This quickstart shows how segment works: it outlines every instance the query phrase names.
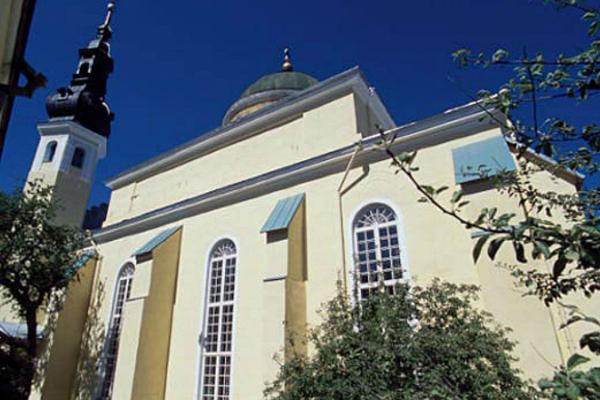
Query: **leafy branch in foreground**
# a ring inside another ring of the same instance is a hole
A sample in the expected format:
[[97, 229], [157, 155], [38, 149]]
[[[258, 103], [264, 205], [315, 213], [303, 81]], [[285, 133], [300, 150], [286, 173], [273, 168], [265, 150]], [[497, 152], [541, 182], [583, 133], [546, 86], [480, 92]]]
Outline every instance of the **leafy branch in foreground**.
[[73, 267], [85, 242], [85, 236], [76, 229], [64, 226], [59, 226], [54, 223], [56, 206], [51, 199], [51, 188], [43, 186], [38, 182], [31, 182], [24, 191], [11, 194], [0, 193], [0, 295], [4, 306], [11, 306], [16, 317], [25, 322], [27, 329], [25, 338], [12, 336], [5, 332], [0, 332], [0, 357], [2, 361], [0, 369], [0, 392], [2, 398], [27, 399], [36, 368], [36, 359], [38, 355], [38, 330], [43, 314], [52, 314], [60, 304], [60, 296], [72, 280], [77, 279], [77, 272]]
[[[444, 214], [453, 218], [468, 229], [476, 229], [479, 237], [472, 250], [475, 262], [484, 250], [493, 261], [502, 247], [511, 245], [516, 260], [509, 267], [517, 281], [525, 285], [548, 305], [572, 293], [581, 293], [590, 298], [600, 289], [600, 189], [595, 176], [600, 169], [600, 124], [595, 121], [574, 123], [558, 113], [568, 114], [577, 104], [598, 102], [600, 89], [600, 9], [580, 0], [546, 0], [560, 10], [576, 12], [587, 27], [585, 46], [577, 45], [572, 53], [549, 56], [541, 52], [530, 53], [526, 50], [513, 54], [506, 49], [498, 49], [490, 55], [482, 53], [475, 54], [469, 49], [459, 49], [453, 55], [459, 67], [512, 68], [513, 76], [495, 90], [482, 90], [471, 99], [501, 128], [507, 144], [516, 156], [517, 166], [516, 171], [501, 171], [492, 177], [483, 170], [472, 171], [479, 179], [491, 181], [498, 192], [518, 205], [504, 212], [494, 207], [481, 209], [477, 218], [469, 219], [461, 212], [468, 204], [460, 190], [456, 190], [449, 199], [442, 199], [448, 187], [437, 188], [420, 181], [416, 176], [415, 153], [394, 153], [394, 137], [381, 132], [382, 146], [389, 156], [396, 171], [401, 172], [422, 196], [420, 201], [429, 203]], [[544, 388], [557, 398], [597, 398], [598, 370], [579, 371], [574, 369], [587, 361], [586, 356], [574, 355], [566, 366], [560, 367], [553, 380], [545, 382]], [[579, 173], [588, 174], [583, 186], [571, 191], [555, 191], [542, 188], [535, 183], [539, 175], [549, 176], [552, 181]], [[581, 337], [580, 346], [597, 355], [600, 347], [600, 326], [595, 325], [594, 330]], [[578, 311], [570, 323], [594, 320]], [[534, 259], [550, 264], [550, 270], [535, 267]]]

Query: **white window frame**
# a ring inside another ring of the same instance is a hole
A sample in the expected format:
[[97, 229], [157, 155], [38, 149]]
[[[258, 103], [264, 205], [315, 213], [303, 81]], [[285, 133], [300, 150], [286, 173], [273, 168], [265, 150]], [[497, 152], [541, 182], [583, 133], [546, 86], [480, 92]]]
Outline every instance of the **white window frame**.
[[[346, 243], [348, 258], [351, 262], [347, 269], [348, 281], [348, 285], [347, 290], [354, 302], [360, 300], [360, 287], [361, 285], [359, 275], [358, 254], [357, 250], [358, 246], [355, 226], [363, 214], [366, 209], [380, 205], [389, 209], [395, 214], [395, 221], [384, 225], [386, 226], [395, 225], [397, 230], [398, 244], [400, 252], [400, 258], [402, 275], [402, 279], [395, 279], [390, 281], [390, 285], [393, 284], [403, 283], [408, 284], [411, 280], [408, 255], [402, 214], [393, 201], [386, 199], [375, 198], [362, 202], [356, 206], [350, 216], [347, 227], [347, 236], [349, 239]], [[376, 246], [380, 246], [378, 229], [376, 229]], [[370, 228], [359, 228], [358, 230], [367, 230]], [[378, 271], [381, 271], [381, 266], [378, 264]], [[376, 287], [376, 283], [371, 287]]]
[[[120, 284], [123, 280], [127, 281], [125, 289], [125, 297], [121, 309], [119, 324], [119, 336], [118, 340], [120, 341], [123, 325], [123, 319], [125, 306], [128, 300], [130, 295], [136, 268], [136, 262], [135, 258], [131, 258], [122, 264], [118, 270], [114, 281], [112, 299], [107, 319], [105, 331], [106, 333], [101, 361], [99, 368], [98, 384], [94, 398], [97, 400], [107, 400], [112, 398], [112, 393], [115, 375], [118, 359], [118, 353], [119, 349], [117, 346], [117, 352], [115, 356], [113, 376], [110, 383], [110, 387], [107, 396], [103, 394], [106, 383], [106, 373], [108, 353], [111, 337], [111, 331], [115, 317], [115, 312], [117, 304]], [[132, 273], [124, 278], [120, 275], [130, 266], [132, 267]]]
[[[238, 308], [237, 303], [238, 295], [237, 290], [239, 278], [240, 254], [238, 242], [230, 236], [225, 236], [215, 241], [209, 248], [206, 259], [206, 265], [204, 277], [204, 307], [201, 323], [201, 330], [198, 340], [198, 352], [197, 377], [198, 381], [196, 387], [195, 399], [203, 399], [205, 358], [209, 356], [217, 357], [217, 363], [215, 368], [219, 369], [219, 357], [226, 356], [230, 357], [229, 368], [229, 398], [232, 398], [234, 361], [235, 336], [237, 319], [234, 314]], [[219, 310], [219, 327], [218, 325], [217, 351], [208, 353], [205, 348], [206, 340], [206, 333], [208, 325], [209, 308], [217, 306]], [[223, 261], [222, 267], [220, 301], [212, 303], [210, 301], [210, 280], [212, 277], [212, 271], [213, 261]], [[221, 351], [222, 337], [222, 311], [225, 306], [232, 306], [231, 336], [230, 351]], [[233, 292], [233, 299], [225, 301], [223, 299], [225, 281], [224, 279], [225, 265], [226, 259], [235, 259], [234, 283]], [[220, 245], [227, 241], [231, 242], [236, 252], [232, 255], [228, 255], [223, 257], [215, 258], [214, 255]], [[215, 376], [215, 391], [211, 398], [218, 399], [218, 372]]]

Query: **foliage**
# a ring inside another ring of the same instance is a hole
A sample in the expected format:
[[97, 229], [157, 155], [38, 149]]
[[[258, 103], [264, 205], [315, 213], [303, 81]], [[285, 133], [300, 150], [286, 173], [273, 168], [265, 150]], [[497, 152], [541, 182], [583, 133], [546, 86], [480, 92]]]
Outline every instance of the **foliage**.
[[557, 371], [552, 380], [548, 379], [542, 379], [539, 385], [541, 389], [550, 394], [552, 398], [569, 400], [584, 399], [596, 399], [600, 398], [600, 367], [592, 368], [587, 371], [580, 371], [575, 368], [588, 362], [589, 358], [583, 356], [578, 354], [573, 354], [569, 359], [566, 366]]
[[54, 223], [55, 207], [50, 195], [52, 189], [35, 182], [28, 185], [24, 193], [18, 192], [11, 194], [0, 193], [0, 294], [5, 306], [10, 306], [18, 317], [25, 321], [27, 326], [27, 338], [19, 338], [0, 331], [0, 355], [2, 359], [1, 376], [3, 384], [0, 390], [3, 394], [2, 398], [27, 398], [35, 369], [35, 360], [38, 355], [38, 343], [37, 334], [40, 316], [44, 312], [48, 314], [52, 313], [60, 303], [59, 296], [71, 281], [76, 278], [76, 271], [73, 267], [84, 244], [84, 235], [76, 229], [64, 226], [59, 226]]
[[507, 330], [493, 325], [489, 315], [476, 309], [473, 305], [477, 298], [477, 290], [474, 286], [448, 284], [437, 280], [425, 288], [400, 286], [397, 295], [376, 292], [359, 304], [354, 304], [341, 292], [324, 307], [324, 324], [310, 333], [309, 340], [314, 348], [313, 356], [309, 357], [297, 354], [285, 362], [277, 378], [265, 391], [267, 398], [284, 400], [307, 399], [342, 399], [346, 400], [387, 399], [532, 399], [535, 395], [510, 364], [514, 360], [509, 354], [514, 345], [506, 337]]
[[[438, 188], [419, 182], [415, 175], [419, 168], [414, 165], [415, 153], [395, 154], [392, 150], [394, 138], [382, 133], [383, 144], [395, 167], [406, 175], [423, 196], [421, 201], [430, 203], [445, 214], [452, 217], [469, 229], [478, 229], [481, 234], [473, 249], [473, 257], [476, 262], [484, 249], [491, 260], [495, 259], [501, 247], [511, 245], [516, 261], [508, 266], [517, 280], [528, 287], [548, 305], [564, 298], [568, 293], [579, 292], [590, 298], [600, 287], [600, 189], [596, 183], [599, 169], [598, 157], [600, 150], [600, 125], [594, 122], [579, 124], [568, 120], [556, 111], [567, 114], [573, 107], [585, 102], [593, 102], [600, 89], [600, 9], [580, 0], [547, 0], [550, 4], [566, 12], [576, 12], [587, 27], [585, 46], [576, 45], [572, 54], [560, 54], [552, 57], [540, 52], [529, 54], [526, 49], [516, 56], [502, 47], [491, 54], [475, 53], [468, 49], [461, 49], [452, 54], [460, 67], [511, 68], [514, 75], [496, 91], [482, 90], [472, 99], [502, 128], [507, 143], [517, 154], [518, 167], [516, 172], [505, 171], [492, 178], [481, 173], [480, 179], [490, 179], [499, 192], [514, 200], [522, 212], [517, 213], [484, 207], [475, 219], [468, 219], [462, 211], [469, 203], [458, 189], [449, 199], [443, 200], [445, 188]], [[546, 381], [543, 386], [559, 398], [594, 397], [585, 393], [597, 393], [597, 369], [577, 373], [573, 369], [581, 363], [577, 362], [560, 368], [553, 382]], [[559, 177], [577, 171], [587, 174], [586, 184], [572, 193], [560, 193], [542, 190], [534, 184], [535, 175], [545, 170]], [[600, 347], [600, 329], [582, 336], [579, 344], [597, 354]], [[534, 268], [533, 260], [542, 260], [552, 265], [551, 271]], [[568, 323], [579, 322], [586, 319], [581, 315]], [[583, 356], [575, 355], [578, 360], [587, 361]]]

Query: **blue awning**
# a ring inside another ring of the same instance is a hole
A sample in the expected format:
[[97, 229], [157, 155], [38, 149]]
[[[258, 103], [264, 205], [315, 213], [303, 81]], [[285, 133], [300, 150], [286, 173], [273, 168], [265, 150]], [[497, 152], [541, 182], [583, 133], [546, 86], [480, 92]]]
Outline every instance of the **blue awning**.
[[261, 230], [261, 233], [265, 233], [288, 228], [290, 223], [298, 208], [304, 199], [306, 194], [302, 193], [278, 201]]
[[504, 138], [500, 136], [455, 148], [452, 151], [454, 164], [455, 180], [457, 184], [461, 184], [478, 180], [496, 175], [501, 171], [512, 171], [516, 169], [513, 157]]
[[181, 226], [177, 226], [170, 228], [163, 231], [154, 237], [135, 252], [134, 252], [132, 256], [140, 256], [151, 252], [162, 243], [166, 240], [178, 230], [179, 230]]
[[66, 273], [69, 278], [75, 275], [80, 269], [84, 267], [89, 260], [97, 256], [97, 252], [92, 249], [84, 251], [80, 254], [77, 260], [73, 263], [69, 269], [67, 269]]

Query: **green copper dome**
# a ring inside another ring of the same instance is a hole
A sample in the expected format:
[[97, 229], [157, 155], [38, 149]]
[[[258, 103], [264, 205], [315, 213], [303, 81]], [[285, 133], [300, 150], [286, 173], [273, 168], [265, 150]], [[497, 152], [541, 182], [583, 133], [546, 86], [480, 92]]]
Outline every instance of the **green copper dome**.
[[286, 48], [284, 60], [281, 71], [264, 76], [256, 81], [245, 90], [240, 97], [227, 111], [223, 119], [223, 125], [226, 125], [254, 113], [263, 108], [306, 89], [318, 83], [316, 79], [304, 73], [294, 71], [290, 58], [288, 49]]
[[304, 73], [291, 71], [287, 71], [285, 72], [280, 72], [264, 76], [248, 87], [239, 98], [244, 98], [257, 93], [274, 90], [288, 90], [299, 91], [304, 90], [319, 82], [314, 78]]

